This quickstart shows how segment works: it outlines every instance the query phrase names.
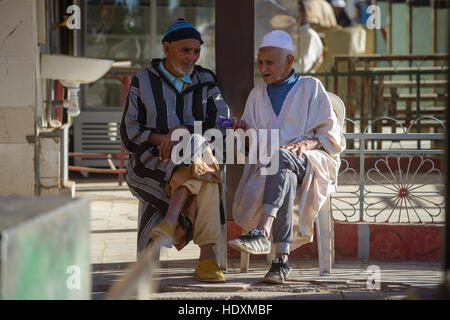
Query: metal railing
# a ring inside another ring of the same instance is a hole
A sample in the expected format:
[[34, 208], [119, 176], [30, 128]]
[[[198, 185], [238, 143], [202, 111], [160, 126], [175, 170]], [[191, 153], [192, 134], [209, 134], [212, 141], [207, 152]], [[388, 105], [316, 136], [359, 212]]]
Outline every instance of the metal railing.
[[[445, 131], [445, 124], [438, 119], [430, 116], [415, 119], [407, 129], [396, 119], [384, 117], [372, 121], [362, 131], [345, 134], [347, 141], [353, 140], [355, 147], [344, 151], [338, 179], [337, 193], [332, 196], [333, 218], [338, 221], [355, 222], [398, 223], [444, 223], [444, 183], [440, 167], [445, 151], [442, 143], [445, 139], [445, 133], [416, 133], [415, 126], [422, 120], [433, 121]], [[384, 122], [384, 128], [391, 127], [392, 123], [396, 124], [397, 132], [391, 133], [375, 133], [370, 130], [375, 122]], [[417, 148], [416, 142], [421, 142], [422, 146], [428, 145], [428, 148]], [[369, 141], [382, 145], [373, 147]], [[358, 130], [358, 125], [350, 119], [345, 121], [352, 122]]]
[[[446, 76], [448, 67], [442, 66], [443, 67], [423, 68], [418, 68], [415, 70], [402, 70], [397, 68], [393, 68], [389, 71], [359, 71], [337, 72], [327, 72], [323, 73], [303, 74], [316, 77], [323, 80], [325, 89], [334, 93], [342, 97], [346, 106], [352, 108], [357, 105], [359, 106], [359, 111], [369, 111], [367, 115], [363, 112], [363, 116], [355, 117], [350, 113], [352, 119], [357, 120], [370, 120], [375, 119], [376, 103], [381, 103], [381, 101], [376, 101], [377, 93], [380, 94], [383, 87], [392, 87], [392, 77], [396, 76], [413, 77], [412, 84], [403, 81], [403, 85], [415, 90], [415, 95], [406, 97], [415, 99], [417, 103], [416, 113], [413, 116], [418, 117], [423, 116], [420, 104], [423, 99], [429, 99], [434, 98], [437, 100], [445, 100], [447, 93], [443, 94], [439, 93], [432, 97], [420, 95], [423, 88], [431, 88], [441, 87], [446, 84], [446, 80], [434, 83], [423, 79], [427, 76]], [[364, 80], [360, 86], [352, 85], [348, 85], [344, 88], [344, 92], [340, 92], [341, 88], [338, 84], [341, 77], [346, 77], [347, 79], [358, 78]], [[356, 105], [355, 94], [356, 90], [366, 90], [369, 89], [369, 101], [365, 100], [365, 96], [361, 93], [359, 103]], [[384, 85], [385, 77], [389, 77], [388, 83]], [[333, 86], [330, 86], [330, 78], [333, 78]], [[403, 86], [400, 82], [397, 86]], [[402, 97], [397, 96], [397, 99]], [[374, 91], [379, 90], [379, 92]]]
[[[445, 152], [443, 147], [447, 93], [447, 55], [400, 56], [364, 55], [358, 56], [336, 55], [333, 72], [306, 74], [319, 78], [323, 83], [326, 90], [334, 93], [341, 97], [346, 107], [346, 135], [348, 149], [343, 153], [337, 193], [333, 195], [332, 206], [334, 219], [339, 221], [385, 223], [444, 223], [444, 183], [439, 165]], [[392, 66], [393, 60], [398, 60], [398, 64], [408, 60], [410, 67]], [[347, 72], [339, 71], [338, 65], [343, 62], [347, 63]], [[389, 67], [376, 67], [377, 62], [389, 63]], [[426, 60], [433, 61], [434, 66], [424, 66]], [[437, 104], [430, 108], [430, 101]], [[391, 93], [386, 96], [385, 89]]]
[[[118, 185], [122, 186], [124, 178], [124, 174], [126, 173], [125, 165], [126, 161], [126, 154], [123, 145], [119, 147], [116, 153], [89, 153], [73, 152], [69, 153], [69, 157], [96, 158], [105, 159], [105, 167], [98, 168], [94, 167], [68, 166], [68, 170], [73, 171], [89, 173], [90, 172], [95, 173], [114, 174], [118, 174]], [[128, 67], [112, 67], [104, 77], [114, 78], [121, 82], [120, 97], [121, 105], [125, 101], [129, 88], [132, 76], [141, 69], [140, 68]], [[111, 159], [119, 159], [119, 167], [117, 168]], [[110, 138], [111, 131], [108, 134], [105, 138]], [[74, 133], [78, 135], [82, 133]], [[103, 111], [108, 113], [108, 110]]]

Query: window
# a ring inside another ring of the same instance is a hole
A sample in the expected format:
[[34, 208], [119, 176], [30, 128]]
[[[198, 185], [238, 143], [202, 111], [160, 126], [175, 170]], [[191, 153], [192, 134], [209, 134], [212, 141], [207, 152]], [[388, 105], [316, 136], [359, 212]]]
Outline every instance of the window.
[[[141, 69], [149, 65], [152, 58], [157, 57], [163, 58], [162, 42], [161, 42], [167, 27], [181, 17], [185, 18], [199, 30], [205, 43], [202, 46], [201, 57], [197, 63], [215, 71], [215, 45], [214, 41], [215, 23], [214, 0], [85, 0], [83, 12], [85, 12], [82, 40], [82, 51], [84, 56], [96, 58], [111, 59], [118, 62], [130, 61], [132, 67]], [[121, 108], [121, 82], [117, 79], [105, 76], [98, 81], [84, 86], [83, 99], [84, 109], [113, 108]], [[156, 8], [156, 13], [152, 12], [152, 8]], [[155, 17], [157, 21], [151, 21]]]

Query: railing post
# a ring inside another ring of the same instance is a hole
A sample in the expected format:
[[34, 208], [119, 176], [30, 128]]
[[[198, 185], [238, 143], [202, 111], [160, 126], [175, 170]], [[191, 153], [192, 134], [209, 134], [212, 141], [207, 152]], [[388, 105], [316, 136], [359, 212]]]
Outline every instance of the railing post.
[[364, 150], [365, 152], [365, 140], [364, 136], [365, 128], [364, 131], [360, 132], [361, 136], [360, 141], [360, 183], [359, 190], [360, 216], [360, 222], [364, 221], [364, 178], [365, 165], [364, 161], [365, 155]]
[[[374, 118], [374, 87], [373, 89], [374, 83], [374, 75], [372, 72], [370, 75], [370, 108], [369, 121], [372, 121]], [[374, 144], [372, 140], [372, 148], [374, 148]], [[362, 125], [361, 128], [363, 128]], [[366, 129], [365, 127], [364, 129]]]
[[[416, 107], [416, 115], [417, 119], [419, 119], [421, 115], [420, 104], [420, 88], [421, 90], [420, 81], [420, 71], [418, 71], [416, 75], [416, 82], [417, 80], [416, 93], [417, 98]], [[420, 124], [420, 120], [418, 120], [417, 123], [417, 132], [420, 133], [421, 131]], [[417, 142], [418, 149], [421, 149], [421, 144], [419, 139]]]

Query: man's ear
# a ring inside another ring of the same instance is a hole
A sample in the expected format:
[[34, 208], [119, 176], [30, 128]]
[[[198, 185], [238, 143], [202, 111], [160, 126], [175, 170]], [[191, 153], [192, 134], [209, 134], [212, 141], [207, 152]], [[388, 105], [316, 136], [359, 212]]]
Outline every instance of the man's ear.
[[289, 53], [286, 57], [286, 62], [289, 67], [291, 67], [294, 61], [294, 56], [290, 54]]
[[165, 56], [167, 57], [168, 56], [169, 46], [170, 48], [170, 43], [168, 42], [164, 42], [163, 44], [163, 48]]

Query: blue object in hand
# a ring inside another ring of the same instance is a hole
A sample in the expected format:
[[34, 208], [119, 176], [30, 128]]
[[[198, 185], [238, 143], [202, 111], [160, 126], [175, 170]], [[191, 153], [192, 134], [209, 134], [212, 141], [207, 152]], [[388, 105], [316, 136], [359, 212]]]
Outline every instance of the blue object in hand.
[[219, 126], [226, 129], [231, 128], [233, 128], [232, 127], [234, 120], [221, 116], [219, 116], [218, 121], [218, 126]]

